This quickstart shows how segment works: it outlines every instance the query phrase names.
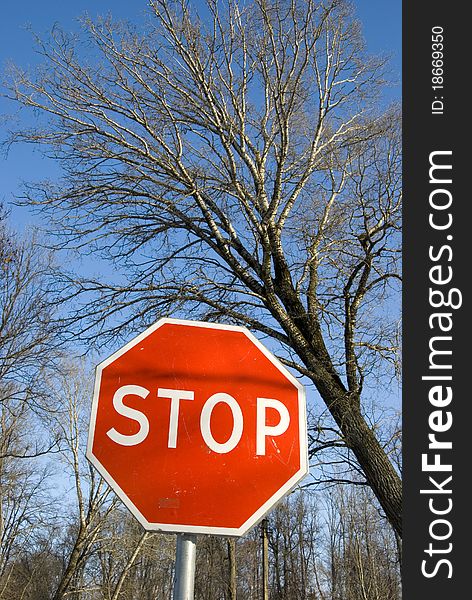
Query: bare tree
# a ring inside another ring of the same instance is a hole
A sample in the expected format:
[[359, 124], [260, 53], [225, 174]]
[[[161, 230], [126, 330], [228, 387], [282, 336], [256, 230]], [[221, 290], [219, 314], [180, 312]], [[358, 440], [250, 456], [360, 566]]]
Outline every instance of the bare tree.
[[48, 302], [50, 295], [49, 281], [47, 273], [51, 263], [49, 255], [36, 246], [34, 238], [15, 236], [8, 226], [8, 214], [0, 204], [0, 598], [28, 598], [28, 590], [34, 589], [34, 575], [23, 563], [25, 548], [29, 548], [30, 556], [36, 553], [51, 522], [50, 498], [47, 493], [50, 472], [43, 456], [58, 449], [58, 441], [42, 428], [41, 416], [46, 409], [46, 398], [50, 411], [55, 404], [44, 388], [42, 380], [46, 372], [51, 371], [56, 359], [53, 343], [55, 326]]
[[386, 365], [397, 365], [397, 325], [385, 315], [394, 313], [399, 277], [400, 142], [398, 110], [378, 111], [375, 104], [383, 79], [384, 60], [366, 56], [359, 25], [344, 0], [317, 3], [313, 0], [256, 0], [251, 3], [209, 1], [200, 17], [185, 0], [151, 2], [152, 17], [144, 31], [108, 19], [83, 22], [89, 41], [84, 47], [55, 27], [49, 42], [37, 41], [46, 63], [36, 76], [12, 67], [9, 97], [41, 114], [39, 127], [14, 133], [14, 140], [39, 144], [63, 164], [64, 176], [58, 185], [48, 182], [26, 188], [25, 201], [50, 211], [58, 246], [98, 252], [115, 263], [118, 273], [115, 283], [94, 279], [65, 278], [65, 297], [78, 303], [69, 323], [80, 326], [81, 337], [101, 345], [168, 314], [242, 323], [277, 342], [281, 360], [314, 383], [336, 424], [342, 441], [353, 455], [396, 531], [401, 532], [401, 482], [398, 474], [365, 417], [363, 405], [366, 383]]
[[85, 459], [84, 435], [86, 431], [84, 411], [88, 388], [84, 383], [86, 380], [83, 373], [76, 372], [71, 368], [63, 368], [63, 375], [58, 392], [62, 397], [63, 411], [53, 414], [52, 424], [58, 431], [58, 437], [64, 441], [64, 447], [61, 456], [66, 467], [66, 473], [73, 481], [75, 507], [72, 513], [73, 517], [66, 528], [67, 536], [72, 542], [66, 545], [64, 556], [63, 569], [52, 600], [61, 600], [65, 597], [80, 598], [87, 585], [84, 575], [86, 564], [94, 550], [108, 517], [116, 507], [117, 501], [112, 495], [111, 490], [99, 476], [93, 467]]
[[[54, 349], [55, 335], [57, 331], [51, 301], [52, 287], [49, 275], [52, 264], [52, 256], [41, 248], [34, 236], [26, 235], [22, 238], [11, 231], [8, 225], [8, 212], [0, 205], [0, 384], [2, 388], [0, 402], [8, 406], [11, 411], [14, 404], [20, 412], [26, 409], [19, 406], [25, 402], [33, 412], [40, 412], [46, 407], [45, 396], [41, 382], [47, 370], [52, 370], [57, 354]], [[26, 456], [46, 449], [24, 448]], [[51, 408], [50, 397], [47, 403]]]
[[[0, 385], [0, 599], [19, 597], [22, 590], [20, 562], [26, 548], [35, 551], [43, 533], [51, 521], [50, 501], [47, 492], [50, 474], [47, 465], [26, 457], [33, 443], [31, 439], [38, 436], [25, 403], [17, 404], [12, 401], [8, 389], [4, 395]], [[22, 586], [27, 585], [28, 579]]]
[[329, 559], [325, 588], [333, 600], [341, 599], [385, 600], [396, 599], [401, 596], [399, 563], [397, 557], [395, 536], [392, 531], [383, 526], [382, 519], [373, 503], [368, 490], [359, 488], [339, 487], [327, 498], [327, 532], [329, 551], [326, 555]]

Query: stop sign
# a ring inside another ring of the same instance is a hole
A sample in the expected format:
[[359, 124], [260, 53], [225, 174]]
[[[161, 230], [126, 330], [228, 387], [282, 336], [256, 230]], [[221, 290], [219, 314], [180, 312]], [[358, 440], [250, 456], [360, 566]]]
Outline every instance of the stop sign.
[[304, 388], [249, 331], [242, 327], [169, 319], [162, 319], [97, 366], [87, 452], [87, 457], [130, 510], [146, 529], [170, 532], [241, 535], [260, 520], [308, 471], [305, 402]]

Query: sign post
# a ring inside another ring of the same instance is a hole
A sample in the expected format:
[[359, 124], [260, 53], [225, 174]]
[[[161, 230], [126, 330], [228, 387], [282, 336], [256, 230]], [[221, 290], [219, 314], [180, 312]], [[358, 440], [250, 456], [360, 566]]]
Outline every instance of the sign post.
[[196, 536], [192, 534], [177, 534], [176, 557], [174, 583], [173, 600], [193, 600], [194, 596], [195, 565], [196, 557]]
[[178, 540], [174, 600], [192, 599], [195, 552], [195, 534], [241, 536], [260, 521], [308, 472], [305, 394], [303, 386], [246, 328], [234, 326], [163, 318], [97, 366], [87, 449], [87, 457], [146, 530], [179, 533]]

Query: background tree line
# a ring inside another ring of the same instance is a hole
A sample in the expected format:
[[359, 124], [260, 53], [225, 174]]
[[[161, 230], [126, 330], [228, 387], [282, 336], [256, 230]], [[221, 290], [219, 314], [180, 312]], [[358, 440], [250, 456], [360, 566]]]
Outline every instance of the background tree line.
[[[61, 267], [32, 239], [14, 240], [3, 217], [1, 235], [2, 320], [0, 332], [1, 386], [0, 530], [2, 542], [1, 598], [135, 597], [139, 586], [151, 597], [170, 598], [174, 549], [169, 537], [144, 534], [128, 519], [104, 485], [83, 460], [82, 447], [85, 375], [77, 375], [63, 348], [111, 348], [164, 315], [242, 324], [254, 330], [324, 403], [310, 406], [309, 440], [315, 490], [299, 491], [272, 513], [268, 525], [271, 598], [397, 598], [401, 527], [401, 491], [398, 423], [388, 408], [389, 385], [399, 371], [398, 299], [400, 275], [401, 140], [398, 108], [379, 103], [387, 60], [368, 55], [352, 7], [344, 1], [258, 0], [250, 4], [210, 1], [195, 8], [183, 0], [173, 2], [155, 1], [150, 3], [149, 20], [140, 31], [128, 23], [83, 18], [83, 42], [55, 27], [49, 39], [36, 41], [45, 65], [31, 73], [12, 65], [4, 92], [13, 102], [36, 111], [33, 126], [16, 129], [5, 143], [22, 142], [38, 145], [62, 167], [62, 180], [25, 184], [23, 202], [38, 209], [47, 220], [50, 252], [70, 251], [85, 257], [91, 253], [111, 266], [106, 275], [86, 276]], [[200, 540], [197, 594], [202, 598], [261, 597], [260, 530], [235, 543], [214, 537]], [[60, 461], [71, 482], [63, 488], [65, 504], [52, 501]]]

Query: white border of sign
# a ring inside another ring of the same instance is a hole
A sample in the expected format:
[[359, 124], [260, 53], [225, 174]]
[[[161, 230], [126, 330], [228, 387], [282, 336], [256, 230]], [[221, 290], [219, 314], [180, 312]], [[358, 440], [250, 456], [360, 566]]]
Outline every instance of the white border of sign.
[[[308, 474], [308, 456], [305, 391], [303, 386], [246, 327], [177, 319], [163, 318], [147, 329], [99, 364], [96, 368], [96, 373], [86, 454], [87, 458], [130, 511], [146, 530], [151, 531], [182, 533], [207, 534], [230, 536], [242, 536], [264, 518], [266, 514], [292, 490], [300, 480]], [[150, 523], [131, 501], [118, 484], [93, 454], [92, 449], [95, 427], [102, 371], [109, 365], [164, 324], [171, 324], [237, 331], [244, 333], [254, 344], [272, 363], [298, 390], [299, 427], [300, 437], [300, 469], [239, 528], [211, 527], [179, 524], [174, 525], [155, 523]]]

